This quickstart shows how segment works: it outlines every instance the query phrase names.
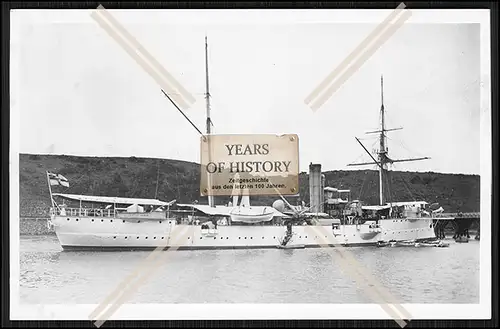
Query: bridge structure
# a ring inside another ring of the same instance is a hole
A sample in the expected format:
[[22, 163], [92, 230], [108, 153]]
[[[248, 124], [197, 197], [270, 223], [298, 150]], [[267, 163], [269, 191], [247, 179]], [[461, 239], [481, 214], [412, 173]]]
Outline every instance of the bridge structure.
[[454, 233], [453, 239], [457, 240], [458, 239], [467, 241], [470, 237], [469, 230], [476, 230], [476, 234], [474, 238], [476, 240], [480, 239], [480, 212], [472, 212], [464, 213], [460, 212], [458, 213], [442, 213], [437, 215], [433, 217], [434, 228], [436, 235], [439, 239], [445, 239], [445, 232], [452, 229]]

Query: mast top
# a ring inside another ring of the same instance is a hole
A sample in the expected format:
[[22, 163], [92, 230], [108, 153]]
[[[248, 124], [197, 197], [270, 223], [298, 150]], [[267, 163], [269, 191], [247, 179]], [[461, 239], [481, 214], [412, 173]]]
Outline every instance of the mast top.
[[383, 75], [381, 75], [381, 107], [382, 111], [384, 109], [384, 105], [383, 90]]

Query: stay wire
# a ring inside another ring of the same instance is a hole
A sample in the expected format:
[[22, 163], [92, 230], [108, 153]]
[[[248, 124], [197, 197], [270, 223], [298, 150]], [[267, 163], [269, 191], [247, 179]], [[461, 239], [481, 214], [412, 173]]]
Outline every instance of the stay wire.
[[204, 136], [204, 135], [196, 126], [175, 103], [170, 97], [162, 88], [161, 90], [162, 92], [178, 110], [185, 118], [200, 134], [200, 135]]

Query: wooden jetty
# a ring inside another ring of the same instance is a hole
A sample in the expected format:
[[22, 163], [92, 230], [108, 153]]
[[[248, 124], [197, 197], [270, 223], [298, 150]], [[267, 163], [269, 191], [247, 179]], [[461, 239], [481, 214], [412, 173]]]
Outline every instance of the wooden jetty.
[[473, 212], [465, 213], [459, 212], [457, 213], [442, 213], [435, 217], [433, 221], [436, 235], [439, 239], [445, 239], [445, 232], [447, 228], [452, 227], [454, 232], [453, 239], [464, 242], [471, 238], [468, 230], [473, 229], [477, 231], [475, 238], [476, 241], [480, 239], [480, 212]]

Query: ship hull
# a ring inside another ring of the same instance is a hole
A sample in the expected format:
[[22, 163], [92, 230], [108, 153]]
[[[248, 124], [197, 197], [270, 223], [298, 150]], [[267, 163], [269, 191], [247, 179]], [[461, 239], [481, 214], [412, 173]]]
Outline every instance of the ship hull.
[[[160, 248], [175, 250], [232, 249], [255, 249], [278, 248], [286, 235], [286, 227], [269, 225], [248, 225], [244, 226], [236, 225], [220, 225], [215, 229], [203, 229], [197, 225], [176, 224], [175, 220], [163, 219], [91, 217], [68, 217], [55, 216], [51, 220], [62, 249], [67, 250], [150, 250]], [[346, 246], [376, 246], [379, 241], [427, 240], [436, 238], [432, 224], [432, 218], [420, 218], [416, 219], [390, 219], [380, 220], [378, 228], [371, 228], [369, 224], [359, 225], [346, 225], [334, 230], [331, 226], [292, 226], [293, 236], [287, 244], [290, 248], [295, 245], [307, 248]]]

